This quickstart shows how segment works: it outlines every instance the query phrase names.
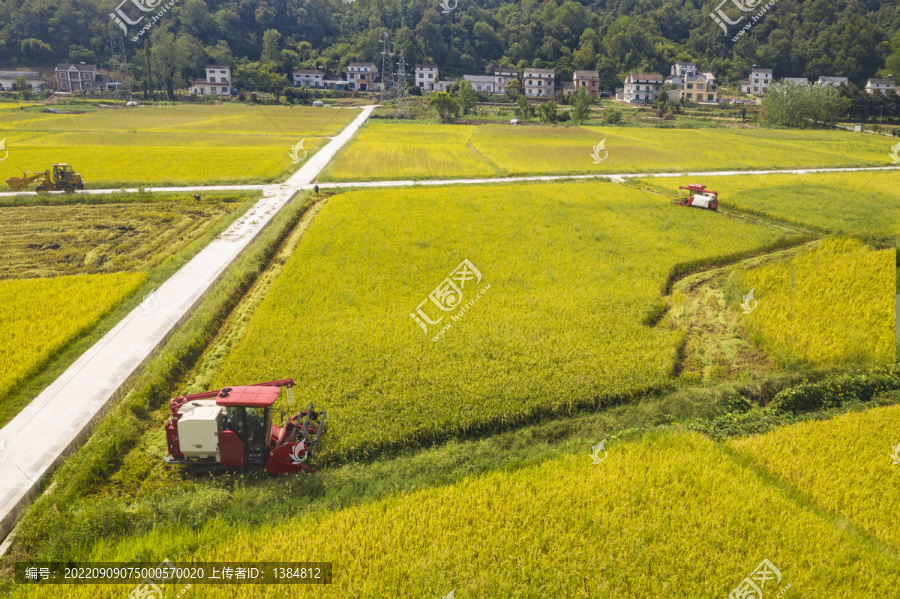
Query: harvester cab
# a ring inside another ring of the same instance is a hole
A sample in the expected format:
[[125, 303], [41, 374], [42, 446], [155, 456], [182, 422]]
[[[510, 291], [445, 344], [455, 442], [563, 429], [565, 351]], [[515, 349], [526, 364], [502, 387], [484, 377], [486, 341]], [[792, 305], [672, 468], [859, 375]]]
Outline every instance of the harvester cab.
[[166, 462], [216, 465], [224, 467], [244, 467], [263, 468], [272, 474], [291, 475], [302, 471], [315, 472], [306, 462], [317, 454], [319, 441], [324, 433], [326, 412], [317, 413], [311, 404], [308, 410], [295, 414], [278, 427], [272, 423], [272, 407], [279, 395], [281, 387], [285, 387], [289, 404], [293, 402], [293, 378], [253, 385], [228, 387], [218, 390], [171, 398], [170, 403], [170, 417], [165, 426], [169, 454], [165, 457]]
[[[679, 187], [679, 197], [672, 201], [679, 205], [691, 207], [695, 207], [717, 211], [718, 204], [717, 195], [717, 191], [708, 190], [706, 185], [692, 184]], [[689, 196], [685, 198], [681, 195], [683, 191], [687, 191]]]

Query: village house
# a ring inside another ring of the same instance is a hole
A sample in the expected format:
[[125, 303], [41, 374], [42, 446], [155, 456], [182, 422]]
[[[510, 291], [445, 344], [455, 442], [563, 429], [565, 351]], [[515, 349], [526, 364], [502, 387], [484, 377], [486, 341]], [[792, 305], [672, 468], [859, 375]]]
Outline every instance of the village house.
[[189, 94], [204, 95], [229, 96], [231, 92], [231, 78], [230, 67], [226, 65], [206, 65], [205, 69], [206, 75], [206, 79], [194, 79], [189, 89]]
[[294, 87], [307, 87], [313, 89], [323, 89], [326, 87], [325, 82], [325, 76], [324, 69], [320, 68], [316, 69], [302, 69], [294, 70], [292, 74]]
[[696, 64], [691, 62], [677, 62], [671, 66], [670, 75], [664, 79], [664, 83], [670, 83], [680, 88], [683, 85], [685, 77], [689, 75], [696, 75], [697, 71]]
[[354, 91], [374, 91], [376, 78], [379, 71], [375, 64], [370, 62], [350, 62], [347, 67], [347, 89]]
[[894, 89], [895, 85], [893, 79], [873, 79], [869, 78], [865, 86], [865, 89], [868, 94], [873, 95], [877, 93], [883, 95], [884, 95], [890, 90]]
[[82, 62], [78, 64], [71, 64], [65, 63], [57, 65], [55, 70], [57, 81], [57, 90], [61, 92], [100, 92], [115, 91], [121, 84], [111, 80], [106, 74], [100, 74], [96, 65], [88, 64]]
[[823, 84], [831, 85], [835, 87], [838, 87], [842, 85], [849, 85], [849, 79], [846, 77], [842, 77], [820, 76], [818, 80], [818, 84]]
[[769, 85], [773, 83], [772, 74], [772, 69], [761, 69], [753, 65], [750, 75], [748, 79], [740, 82], [740, 86], [741, 92], [752, 95], [760, 95], [764, 94]]
[[625, 80], [624, 95], [624, 101], [635, 104], [650, 103], [655, 102], [659, 95], [663, 84], [663, 80], [662, 76], [653, 74], [628, 74]]
[[464, 75], [462, 79], [469, 81], [475, 91], [493, 94], [496, 93], [503, 93], [496, 90], [496, 82], [493, 75]]
[[0, 71], [0, 90], [7, 91], [14, 89], [15, 80], [20, 77], [24, 78], [27, 84], [31, 87], [32, 91], [42, 91], [45, 83], [39, 72], [31, 71]]
[[498, 94], [508, 94], [508, 87], [509, 83], [518, 79], [518, 73], [516, 69], [510, 68], [501, 68], [499, 69], [495, 69], [493, 74], [495, 81], [495, 87]]
[[682, 87], [682, 98], [690, 102], [705, 103], [713, 103], [718, 101], [717, 84], [716, 80], [712, 73], [706, 73], [685, 75]]
[[526, 96], [539, 97], [553, 97], [555, 94], [555, 69], [527, 68], [524, 71], [523, 89]]
[[575, 89], [583, 89], [589, 96], [598, 96], [600, 92], [599, 85], [599, 75], [598, 71], [582, 70], [575, 70], [573, 74], [573, 81]]
[[438, 65], [429, 63], [421, 63], [415, 65], [415, 70], [414, 75], [415, 81], [415, 85], [424, 91], [435, 91], [435, 85], [439, 78], [439, 70]]

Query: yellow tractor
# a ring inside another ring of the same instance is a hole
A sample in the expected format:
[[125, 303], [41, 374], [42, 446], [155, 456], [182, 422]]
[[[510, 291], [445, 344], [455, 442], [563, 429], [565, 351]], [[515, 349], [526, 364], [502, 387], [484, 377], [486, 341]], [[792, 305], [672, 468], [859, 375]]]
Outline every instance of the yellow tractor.
[[49, 190], [61, 190], [72, 194], [76, 189], [85, 189], [85, 184], [80, 174], [75, 172], [71, 165], [64, 163], [53, 164], [52, 173], [52, 178], [49, 170], [38, 172], [23, 172], [23, 177], [9, 177], [6, 182], [12, 190], [17, 191], [26, 190], [29, 185], [35, 182], [39, 182], [36, 188], [37, 193], [43, 193]]

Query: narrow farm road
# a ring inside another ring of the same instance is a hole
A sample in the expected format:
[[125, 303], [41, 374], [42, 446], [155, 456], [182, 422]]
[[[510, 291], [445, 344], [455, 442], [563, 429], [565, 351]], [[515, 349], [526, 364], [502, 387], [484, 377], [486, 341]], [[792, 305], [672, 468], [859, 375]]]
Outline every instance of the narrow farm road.
[[263, 198], [154, 292], [155, 306], [138, 306], [77, 360], [0, 431], [0, 540], [7, 536], [19, 515], [40, 492], [41, 484], [63, 457], [78, 447], [89, 435], [92, 422], [126, 380], [189, 313], [230, 264], [265, 227], [271, 219], [301, 188], [308, 186], [368, 118], [376, 106], [365, 106], [358, 117], [283, 184], [265, 186]]
[[[759, 170], [649, 173], [611, 173], [580, 175], [556, 175], [480, 178], [420, 180], [360, 181], [329, 183], [317, 183], [321, 189], [363, 188], [370, 187], [396, 187], [426, 185], [431, 186], [469, 184], [506, 183], [607, 178], [621, 183], [630, 178], [703, 177], [750, 175], [806, 174], [869, 171], [887, 171], [900, 170], [900, 166], [883, 166], [881, 167], [861, 167]], [[318, 174], [334, 156], [335, 151], [326, 160], [323, 155], [330, 145], [314, 155], [307, 164], [282, 185], [289, 186], [299, 189], [311, 188]], [[268, 188], [272, 185], [217, 185], [215, 186], [193, 186], [145, 188], [146, 192], [193, 192], [235, 190], [258, 190]], [[74, 192], [81, 194], [102, 194], [119, 193], [121, 189], [94, 189]], [[36, 195], [36, 192], [1, 192], [0, 197], [6, 197], [20, 195]], [[134, 193], [139, 190], [130, 187], [127, 192]], [[315, 173], [312, 178], [307, 177], [313, 169]], [[48, 192], [52, 194], [60, 194], [64, 192]], [[324, 162], [316, 161], [320, 156]]]

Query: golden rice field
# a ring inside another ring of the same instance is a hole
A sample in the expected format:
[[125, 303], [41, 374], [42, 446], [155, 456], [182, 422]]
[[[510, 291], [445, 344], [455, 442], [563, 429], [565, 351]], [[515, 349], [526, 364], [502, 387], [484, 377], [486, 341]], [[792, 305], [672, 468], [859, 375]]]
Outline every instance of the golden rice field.
[[663, 178], [647, 179], [643, 182], [671, 193], [677, 193], [678, 186], [690, 183], [702, 183], [718, 191], [721, 206], [771, 216], [801, 225], [809, 225], [844, 234], [900, 239], [900, 170], [896, 171], [761, 175], [723, 176], [709, 177], [701, 181], [694, 177]]
[[38, 369], [53, 354], [91, 327], [105, 314], [136, 289], [147, 277], [146, 273], [136, 272], [57, 277], [48, 279], [0, 280], [0, 328], [3, 332], [0, 342], [0, 408], [10, 391]]
[[[890, 143], [886, 139], [843, 131], [796, 131], [753, 129], [677, 129], [618, 127], [511, 126], [498, 124], [478, 125], [431, 125], [370, 122], [366, 124], [353, 141], [323, 173], [320, 179], [326, 181], [455, 178], [549, 174], [587, 174], [772, 169], [826, 167], [883, 166], [890, 164]], [[600, 164], [590, 157], [594, 146], [603, 141], [608, 154], [599, 153]]]
[[744, 271], [741, 276], [744, 293], [754, 290], [754, 301], [747, 306], [753, 311], [743, 316], [752, 337], [765, 349], [783, 362], [798, 361], [818, 366], [887, 364], [894, 360], [896, 351], [895, 324], [896, 253], [894, 249], [875, 250], [854, 239], [826, 238], [816, 250], [802, 253], [790, 260], [770, 263]]
[[[900, 579], [900, 563], [801, 504], [746, 466], [740, 465], [707, 438], [689, 432], [650, 435], [639, 441], [610, 445], [606, 460], [596, 466], [585, 453], [564, 456], [510, 472], [496, 471], [444, 486], [409, 492], [331, 513], [324, 511], [255, 526], [215, 519], [194, 530], [182, 526], [97, 545], [80, 559], [95, 561], [133, 561], [163, 554], [180, 567], [192, 561], [268, 560], [327, 561], [333, 563], [333, 584], [309, 589], [315, 597], [398, 598], [446, 597], [466, 598], [547, 597], [556, 598], [725, 597], [767, 559], [781, 575], [763, 586], [766, 598], [789, 586], [787, 596], [809, 599], [817, 597], [890, 597]], [[272, 597], [276, 588], [257, 585], [193, 587], [205, 597]], [[66, 586], [67, 597], [124, 597], [129, 586]], [[832, 445], [835, 458], [840, 450], [824, 435], [816, 435], [816, 443], [799, 443], [804, 449]], [[58, 588], [47, 586], [28, 589], [28, 597], [58, 596]], [[831, 467], [809, 451], [810, 463]], [[780, 455], [790, 455], [774, 443], [770, 446]], [[871, 445], [881, 447], [886, 439], [880, 437]], [[25, 586], [12, 596], [26, 596]]]
[[[247, 326], [244, 338], [232, 347], [211, 387], [292, 377], [300, 381], [300, 398], [326, 407], [333, 416], [328, 448], [338, 451], [435, 438], [480, 427], [512, 422], [533, 413], [559, 412], [667, 384], [682, 332], [641, 324], [650, 306], [657, 302], [670, 269], [678, 263], [761, 248], [779, 238], [777, 230], [673, 205], [665, 200], [611, 183], [580, 182], [567, 184], [497, 185], [460, 188], [369, 190], [332, 197], [324, 207]], [[466, 258], [483, 275], [463, 288], [463, 303], [476, 302], [466, 313], [443, 311], [427, 298]], [[439, 323], [424, 330], [411, 317], [420, 306], [428, 319]]]
[[250, 197], [218, 192], [196, 200], [189, 194], [136, 196], [133, 200], [123, 196], [121, 201], [98, 204], [80, 204], [9, 206], [0, 208], [0, 279], [34, 277], [49, 277], [61, 275], [143, 269], [155, 267], [202, 237], [211, 227], [238, 209]]
[[752, 459], [777, 476], [782, 483], [803, 493], [820, 506], [843, 517], [896, 550], [900, 550], [900, 532], [896, 521], [900, 500], [900, 467], [891, 456], [894, 448], [900, 446], [900, 406], [890, 406], [857, 413], [849, 413], [824, 422], [806, 422], [778, 429], [768, 434], [743, 438], [729, 442], [739, 453]]
[[275, 107], [223, 104], [219, 105], [144, 106], [134, 109], [100, 110], [78, 114], [52, 114], [21, 110], [0, 111], [0, 138], [5, 138], [9, 157], [0, 164], [0, 182], [26, 171], [41, 171], [60, 161], [72, 164], [90, 187], [117, 187], [122, 186], [268, 182], [291, 174], [299, 167], [291, 162], [290, 150], [302, 139], [309, 156], [359, 114], [357, 110], [302, 107]]

